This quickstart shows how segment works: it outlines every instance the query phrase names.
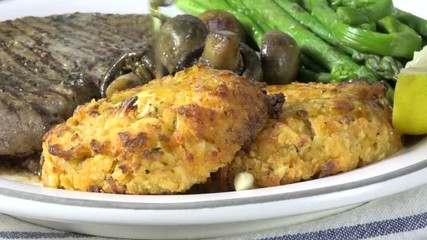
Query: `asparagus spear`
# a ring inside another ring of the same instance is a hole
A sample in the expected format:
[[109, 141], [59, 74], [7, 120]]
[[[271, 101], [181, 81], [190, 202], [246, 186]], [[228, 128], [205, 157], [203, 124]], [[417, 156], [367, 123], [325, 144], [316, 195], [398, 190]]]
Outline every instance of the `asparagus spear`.
[[395, 8], [392, 13], [392, 17], [393, 16], [397, 19], [410, 27], [420, 34], [422, 37], [427, 38], [427, 20], [421, 18], [412, 14], [399, 9]]
[[313, 79], [317, 80], [315, 81], [318, 82], [327, 83], [331, 82], [331, 76], [329, 73], [323, 72], [315, 72], [309, 69], [301, 68], [298, 73], [298, 80], [301, 82], [313, 82]]
[[338, 16], [346, 23], [350, 25], [358, 25], [362, 23], [375, 22], [388, 15], [390, 15], [393, 10], [393, 5], [392, 0], [342, 0], [344, 1], [334, 2], [331, 4], [338, 6], [336, 10]]
[[356, 8], [352, 7], [348, 7], [344, 6], [346, 7], [338, 7], [336, 10], [337, 16], [345, 23], [354, 26], [370, 22], [371, 21], [367, 15], [363, 10]]
[[348, 56], [341, 53], [326, 43], [298, 22], [285, 12], [272, 0], [267, 0], [263, 1], [263, 6], [261, 9], [256, 0], [235, 0], [235, 5], [239, 4], [239, 9], [247, 9], [246, 15], [251, 16], [258, 21], [263, 21], [269, 24], [270, 29], [276, 29], [287, 33], [295, 39], [300, 46], [303, 53], [317, 62], [321, 64], [331, 71], [331, 77], [332, 81], [345, 81], [357, 78], [366, 79], [371, 82], [375, 82], [378, 80], [373, 73], [364, 66], [360, 66], [356, 63]]
[[350, 55], [355, 60], [364, 64], [368, 68], [382, 78], [395, 80], [400, 70], [404, 66], [396, 59], [387, 55], [383, 57], [373, 54], [362, 53], [352, 48], [346, 46], [341, 43], [335, 38], [334, 38], [332, 33], [330, 32], [315, 18], [301, 6], [297, 3], [291, 0], [274, 0], [281, 8], [311, 31], [327, 42], [335, 46], [341, 51]]
[[413, 32], [400, 29], [395, 32], [391, 32], [387, 34], [369, 31], [363, 29], [352, 27], [337, 19], [335, 11], [331, 8], [326, 0], [307, 0], [306, 3], [310, 7], [312, 15], [316, 17], [323, 25], [328, 27], [335, 37], [348, 46], [363, 52], [367, 52], [375, 54], [411, 58], [414, 51], [420, 50], [421, 46], [421, 37]]

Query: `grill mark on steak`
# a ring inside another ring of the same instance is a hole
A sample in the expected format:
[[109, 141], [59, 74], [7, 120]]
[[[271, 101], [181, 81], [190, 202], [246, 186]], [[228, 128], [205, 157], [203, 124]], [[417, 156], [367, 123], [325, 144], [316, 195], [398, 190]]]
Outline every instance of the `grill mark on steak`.
[[44, 17], [26, 17], [10, 21], [0, 22], [0, 121], [0, 159], [17, 159], [39, 153], [41, 149], [42, 137], [53, 125], [63, 121], [71, 115], [77, 105], [86, 102], [95, 97], [99, 97], [97, 86], [98, 82], [116, 59], [124, 53], [141, 49], [151, 38], [150, 18], [146, 15], [133, 15], [91, 14], [76, 13]]
[[[9, 57], [10, 61], [17, 63], [16, 67], [21, 67], [20, 69], [16, 69], [16, 71], [10, 70], [8, 71], [14, 73], [15, 78], [18, 76], [17, 71], [22, 71], [23, 75], [19, 77], [27, 79], [27, 81], [10, 81], [8, 82], [14, 86], [20, 86], [21, 89], [30, 89], [31, 86], [24, 87], [23, 84], [28, 83], [32, 84], [33, 87], [39, 85], [25, 74], [36, 75], [44, 76], [42, 75], [50, 76], [53, 78], [64, 78], [60, 76], [65, 76], [69, 73], [65, 69], [61, 68], [61, 64], [58, 64], [56, 60], [51, 57], [46, 58], [46, 56], [50, 56], [50, 54], [40, 55], [36, 55], [30, 50], [33, 48], [37, 48], [41, 51], [48, 53], [41, 49], [40, 45], [44, 45], [40, 39], [35, 39], [35, 35], [31, 35], [28, 26], [25, 32], [25, 26], [18, 27], [11, 21], [6, 21], [5, 24], [10, 27], [7, 29], [10, 33], [12, 29], [15, 30], [15, 34], [19, 36], [19, 40], [23, 42], [15, 41], [10, 36], [8, 40], [12, 39], [14, 44], [13, 48], [4, 45], [2, 46], [4, 51]], [[41, 87], [48, 87], [45, 89], [49, 90], [49, 86], [40, 81]], [[49, 69], [44, 67], [49, 64]], [[23, 95], [30, 92], [22, 92]], [[19, 22], [21, 20], [16, 20], [15, 23]], [[22, 59], [28, 59], [23, 62]], [[20, 29], [24, 27], [24, 31]], [[8, 59], [6, 57], [0, 59]], [[64, 97], [62, 93], [60, 97]], [[35, 34], [37, 31], [33, 30]]]
[[[74, 42], [70, 39], [66, 38], [70, 31], [62, 31], [53, 22], [48, 25], [46, 23], [42, 24], [41, 21], [32, 21], [34, 20], [25, 21], [21, 19], [17, 19], [14, 25], [19, 28], [19, 26], [21, 27], [24, 35], [28, 35], [33, 32], [40, 33], [44, 36], [44, 40], [36, 40], [36, 42], [43, 42], [42, 46], [43, 45], [51, 45], [53, 48], [56, 44], [62, 47], [62, 51], [51, 54], [51, 58], [59, 62], [66, 60], [67, 56], [60, 55], [59, 53], [64, 52], [69, 52], [73, 51], [75, 56], [79, 51], [81, 55], [88, 55], [93, 53], [82, 48], [83, 44], [80, 42], [78, 34], [75, 33], [77, 29], [71, 30]], [[57, 32], [54, 32], [48, 28], [56, 27]], [[62, 68], [66, 67], [62, 63]], [[64, 70], [70, 71], [66, 68]], [[56, 56], [59, 59], [55, 59]], [[52, 40], [55, 41], [57, 42], [52, 42]]]
[[[82, 34], [90, 27], [90, 25], [74, 27], [67, 28], [67, 25], [71, 25], [69, 21], [65, 21], [59, 17], [55, 19], [59, 21], [54, 23], [52, 26], [61, 31], [56, 33], [52, 32], [46, 32], [55, 38], [59, 38], [67, 48], [75, 49], [82, 54], [90, 54], [95, 53], [95, 56], [98, 56], [102, 54], [106, 54], [106, 51], [102, 51], [99, 47], [95, 48], [87, 43], [92, 43], [100, 40], [99, 39], [86, 37]], [[75, 29], [80, 29], [79, 31], [75, 31]], [[65, 33], [63, 34], [57, 34], [59, 33]], [[36, 22], [32, 24], [37, 24]], [[71, 35], [68, 33], [73, 33]], [[96, 43], [99, 44], [99, 42]]]
[[[85, 26], [81, 25], [81, 22], [79, 25], [79, 21], [73, 21], [73, 19], [72, 19], [65, 24], [62, 24], [58, 27], [75, 29], [80, 28], [84, 28], [84, 31], [80, 31], [79, 33], [80, 35], [80, 39], [83, 39], [83, 37], [87, 40], [91, 41], [95, 40], [97, 35], [102, 34], [109, 35], [112, 37], [110, 38], [105, 38], [103, 42], [100, 43], [106, 46], [107, 47], [112, 48], [114, 45], [114, 34], [118, 33], [110, 32], [109, 29], [105, 29], [105, 26], [102, 24], [95, 24], [98, 22], [94, 22]], [[100, 17], [100, 19], [105, 19], [101, 17]], [[113, 50], [115, 50], [114, 47]]]
[[10, 101], [6, 101], [6, 99], [0, 98], [0, 101], [2, 105], [6, 107], [6, 110], [16, 115], [19, 121], [20, 120], [21, 120], [16, 108], [13, 107]]
[[[29, 57], [39, 59], [32, 55], [35, 55], [28, 49], [31, 45], [35, 47], [39, 42], [40, 44], [41, 39], [35, 39], [35, 35], [30, 32], [29, 26], [25, 25], [19, 24], [19, 20], [13, 21], [15, 22], [10, 21], [6, 21], [5, 24], [9, 33], [12, 34], [2, 34], [2, 37], [12, 43], [13, 48], [9, 47], [11, 46], [4, 45], [3, 48], [11, 57], [13, 59], [22, 67], [33, 72], [37, 72], [38, 74], [37, 62], [27, 60], [25, 65], [25, 61], [21, 61]], [[12, 37], [19, 36], [16, 40]], [[41, 68], [40, 70], [49, 70]], [[55, 73], [54, 70], [51, 74]], [[40, 59], [42, 61], [44, 62], [43, 59]], [[32, 30], [35, 32], [37, 30]], [[15, 46], [20, 45], [22, 46]]]

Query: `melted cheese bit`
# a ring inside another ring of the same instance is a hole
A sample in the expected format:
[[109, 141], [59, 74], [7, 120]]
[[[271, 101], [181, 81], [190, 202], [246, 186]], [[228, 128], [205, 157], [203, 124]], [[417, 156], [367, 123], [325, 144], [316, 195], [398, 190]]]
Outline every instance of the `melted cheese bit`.
[[236, 191], [239, 191], [251, 189], [253, 188], [254, 178], [252, 174], [247, 172], [241, 172], [237, 174], [234, 179], [234, 187]]

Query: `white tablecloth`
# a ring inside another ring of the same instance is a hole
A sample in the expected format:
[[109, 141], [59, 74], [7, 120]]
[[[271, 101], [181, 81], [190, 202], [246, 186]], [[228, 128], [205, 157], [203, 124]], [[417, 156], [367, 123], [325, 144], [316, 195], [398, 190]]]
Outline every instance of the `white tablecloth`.
[[[282, 240], [312, 240], [325, 239], [330, 240], [335, 239], [339, 240], [358, 239], [427, 239], [427, 184], [422, 186], [394, 195], [367, 203], [345, 212], [314, 221], [279, 228], [270, 230], [243, 235], [218, 238], [216, 239], [230, 240], [245, 239]], [[83, 235], [74, 233], [69, 233], [38, 226], [21, 221], [12, 217], [0, 214], [0, 239], [90, 239], [94, 240], [107, 238]]]

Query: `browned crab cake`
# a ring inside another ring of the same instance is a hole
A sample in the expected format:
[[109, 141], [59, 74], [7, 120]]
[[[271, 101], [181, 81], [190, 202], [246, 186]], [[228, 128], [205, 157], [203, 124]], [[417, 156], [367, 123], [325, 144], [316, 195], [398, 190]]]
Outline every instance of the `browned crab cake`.
[[369, 84], [365, 82], [331, 84], [309, 83], [310, 84], [296, 83], [279, 86], [267, 86], [268, 93], [284, 93], [286, 100], [278, 120], [270, 119], [247, 152], [240, 151], [233, 162], [228, 166], [229, 174], [229, 182], [233, 182], [236, 175], [241, 172], [250, 172], [254, 178], [254, 187], [266, 187], [286, 184], [344, 172], [384, 159], [402, 148], [401, 136], [393, 127], [391, 123], [391, 107], [386, 98], [385, 87], [381, 84]]
[[155, 80], [146, 85], [114, 94], [109, 98], [91, 102], [77, 108], [73, 116], [64, 123], [53, 128], [44, 137], [42, 160], [42, 178], [44, 186], [72, 190], [115, 193], [138, 194], [158, 194], [184, 192], [193, 185], [207, 180], [211, 173], [230, 163], [237, 151], [252, 141], [268, 119], [269, 100], [261, 85], [249, 81], [228, 71], [222, 71], [195, 66], [171, 76], [164, 77], [161, 81]]

